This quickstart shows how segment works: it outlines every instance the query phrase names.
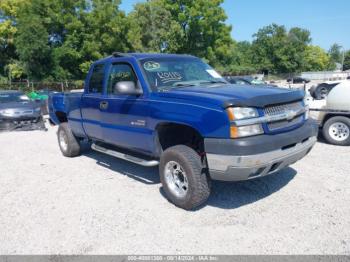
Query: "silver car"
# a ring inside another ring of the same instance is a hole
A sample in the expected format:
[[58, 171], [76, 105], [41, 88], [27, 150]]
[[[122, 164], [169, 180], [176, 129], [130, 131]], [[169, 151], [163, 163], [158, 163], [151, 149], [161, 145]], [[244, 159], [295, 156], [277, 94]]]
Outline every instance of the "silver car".
[[45, 129], [40, 107], [40, 103], [35, 102], [30, 100], [23, 92], [19, 91], [4, 91], [0, 90], [0, 131], [22, 130], [41, 129]]

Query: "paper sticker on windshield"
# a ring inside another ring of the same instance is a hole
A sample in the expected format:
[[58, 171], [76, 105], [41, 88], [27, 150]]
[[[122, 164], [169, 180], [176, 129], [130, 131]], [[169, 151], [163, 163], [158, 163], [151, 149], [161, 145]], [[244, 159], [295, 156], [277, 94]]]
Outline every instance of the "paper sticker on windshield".
[[156, 62], [152, 61], [147, 61], [149, 62], [145, 62], [143, 66], [145, 70], [150, 71], [155, 70], [160, 68], [160, 64]]
[[183, 77], [182, 76], [179, 72], [157, 72], [157, 75], [159, 79], [162, 83], [166, 83], [175, 81], [179, 81], [182, 80]]
[[210, 69], [205, 70], [213, 77], [216, 78], [223, 78], [215, 71], [216, 70]]

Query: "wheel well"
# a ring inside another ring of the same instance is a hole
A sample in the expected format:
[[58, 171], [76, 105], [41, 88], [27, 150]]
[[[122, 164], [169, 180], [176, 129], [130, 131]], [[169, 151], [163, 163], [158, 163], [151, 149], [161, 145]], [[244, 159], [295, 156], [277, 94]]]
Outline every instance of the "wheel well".
[[327, 121], [331, 118], [334, 117], [336, 117], [340, 116], [350, 118], [350, 115], [348, 114], [335, 113], [337, 114], [333, 113], [335, 114], [330, 113], [332, 114], [327, 114], [324, 118], [322, 123], [322, 127], [326, 122]]
[[55, 114], [60, 123], [67, 122], [67, 116], [65, 112], [58, 111], [56, 112], [55, 113]]
[[163, 151], [168, 148], [177, 145], [186, 145], [190, 147], [196, 151], [200, 155], [204, 154], [204, 140], [200, 133], [195, 129], [189, 126], [181, 124], [171, 123], [167, 123], [163, 124], [159, 124], [156, 128], [157, 133], [158, 137], [158, 141]]

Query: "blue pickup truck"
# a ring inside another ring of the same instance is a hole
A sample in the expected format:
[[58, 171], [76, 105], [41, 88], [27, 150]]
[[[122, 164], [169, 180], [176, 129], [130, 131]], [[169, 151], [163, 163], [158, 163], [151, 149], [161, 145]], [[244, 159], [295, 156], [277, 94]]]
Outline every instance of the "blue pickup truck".
[[126, 53], [117, 53], [93, 63], [86, 79], [84, 93], [57, 93], [50, 96], [49, 101], [50, 121], [59, 126], [57, 134], [59, 146], [64, 156], [71, 157], [79, 156], [81, 149], [80, 144], [83, 140], [91, 142], [91, 149], [144, 166], [159, 166], [160, 177], [164, 191], [169, 201], [184, 209], [192, 209], [205, 202], [210, 194], [210, 180], [235, 181], [252, 179], [275, 173], [302, 158], [310, 151], [316, 141], [318, 127], [308, 116], [308, 111], [303, 102], [304, 92], [265, 86], [246, 86], [230, 84], [212, 68], [197, 57], [186, 55]]

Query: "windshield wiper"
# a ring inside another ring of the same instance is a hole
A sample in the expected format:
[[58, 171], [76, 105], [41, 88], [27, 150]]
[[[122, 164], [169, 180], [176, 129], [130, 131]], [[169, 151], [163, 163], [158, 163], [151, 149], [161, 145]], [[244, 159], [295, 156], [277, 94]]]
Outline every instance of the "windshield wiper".
[[185, 87], [196, 86], [193, 84], [188, 84], [181, 83], [171, 86], [161, 86], [157, 87], [158, 91], [168, 91], [175, 88], [180, 87]]
[[171, 86], [160, 86], [156, 88], [160, 91], [167, 91], [173, 88], [180, 87], [189, 87], [198, 86], [202, 84], [229, 84], [228, 82], [221, 80], [210, 80], [206, 81], [199, 81], [195, 83], [189, 83], [181, 82], [175, 83]]
[[178, 87], [191, 86], [195, 86], [195, 84], [187, 83], [176, 83], [172, 86], [174, 87]]
[[160, 86], [156, 87], [158, 91], [162, 91], [163, 93], [163, 91], [167, 91], [171, 89], [171, 87], [169, 86]]
[[204, 84], [208, 83], [211, 84], [209, 83], [214, 84], [228, 84], [228, 82], [221, 80], [212, 80], [208, 81], [204, 81], [200, 82], [200, 84]]

